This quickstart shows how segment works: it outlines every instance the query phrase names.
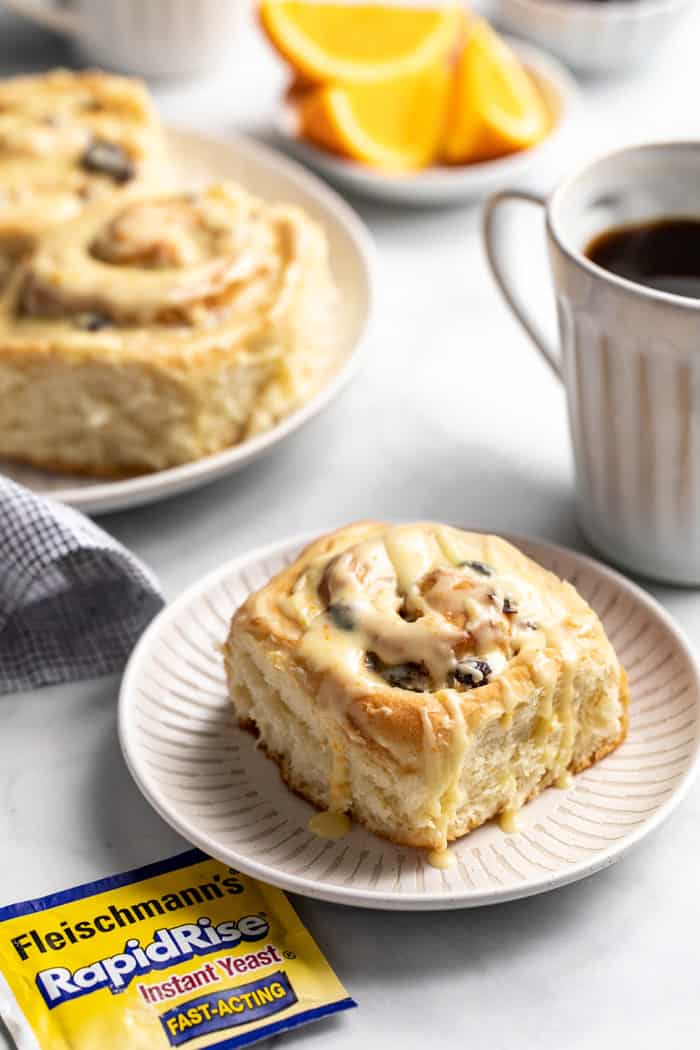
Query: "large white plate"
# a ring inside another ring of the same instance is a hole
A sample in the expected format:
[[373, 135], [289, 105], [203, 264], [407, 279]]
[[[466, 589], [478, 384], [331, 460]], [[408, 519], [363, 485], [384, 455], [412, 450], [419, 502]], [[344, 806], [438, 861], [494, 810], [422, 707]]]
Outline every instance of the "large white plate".
[[306, 540], [289, 541], [238, 558], [188, 591], [155, 619], [134, 651], [122, 684], [119, 719], [122, 747], [131, 772], [147, 799], [175, 829], [209, 854], [271, 884], [312, 897], [367, 907], [405, 910], [446, 909], [482, 905], [535, 894], [572, 882], [610, 865], [659, 825], [686, 794], [698, 762], [700, 735], [698, 666], [688, 644], [665, 611], [639, 588], [597, 562], [555, 545], [514, 537], [522, 550], [574, 584], [597, 611], [628, 673], [631, 687], [630, 729], [626, 742], [613, 754], [576, 778], [570, 790], [549, 789], [522, 810], [523, 831], [509, 836], [492, 822], [452, 845], [458, 863], [444, 872], [428, 866], [425, 851], [392, 845], [357, 826], [341, 842], [322, 841], [306, 830], [312, 807], [285, 788], [276, 767], [236, 725], [226, 691], [219, 644], [224, 639], [231, 614], [248, 593], [292, 561]]
[[69, 477], [1, 461], [0, 472], [36, 491], [56, 498], [89, 513], [100, 513], [143, 504], [190, 489], [237, 470], [267, 452], [324, 409], [351, 378], [359, 365], [362, 348], [366, 345], [372, 313], [374, 253], [370, 235], [352, 210], [326, 185], [292, 161], [274, 151], [243, 138], [221, 140], [189, 132], [169, 129], [167, 145], [183, 185], [195, 185], [219, 178], [233, 178], [266, 199], [299, 204], [323, 226], [328, 237], [333, 274], [341, 294], [333, 360], [322, 388], [313, 398], [269, 430], [241, 444], [189, 464], [125, 480], [106, 481]]
[[277, 120], [277, 131], [288, 150], [341, 189], [366, 197], [394, 203], [427, 206], [444, 205], [478, 199], [504, 188], [520, 184], [524, 178], [544, 169], [563, 142], [579, 99], [579, 91], [571, 76], [557, 61], [531, 45], [506, 37], [510, 45], [520, 58], [542, 93], [554, 120], [552, 129], [542, 142], [533, 148], [491, 161], [460, 166], [434, 166], [423, 171], [400, 174], [393, 174], [376, 171], [363, 164], [340, 158], [300, 138], [297, 133], [296, 118], [292, 108], [286, 105], [280, 107]]

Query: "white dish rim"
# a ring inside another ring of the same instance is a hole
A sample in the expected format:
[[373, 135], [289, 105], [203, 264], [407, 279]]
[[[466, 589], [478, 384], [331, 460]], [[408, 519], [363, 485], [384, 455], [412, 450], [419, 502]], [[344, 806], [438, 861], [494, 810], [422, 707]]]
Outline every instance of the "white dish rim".
[[591, 0], [534, 0], [506, 0], [510, 5], [541, 15], [558, 17], [562, 20], [592, 20], [604, 22], [626, 22], [669, 13], [689, 5], [690, 0], [624, 0], [609, 0], [604, 4]]
[[[236, 864], [249, 875], [287, 891], [315, 899], [373, 909], [412, 911], [445, 910], [485, 906], [536, 895], [565, 886], [603, 870], [623, 857], [664, 822], [688, 794], [700, 770], [700, 732], [697, 731], [687, 766], [669, 797], [634, 831], [592, 858], [573, 863], [563, 871], [549, 875], [520, 887], [437, 895], [414, 893], [391, 895], [358, 889], [328, 890], [312, 879], [286, 874], [278, 869], [245, 856], [241, 865], [240, 856], [233, 851], [222, 859]], [[138, 678], [139, 665], [159, 631], [198, 595], [215, 585], [238, 565], [258, 561], [295, 545], [301, 546], [334, 529], [337, 525], [276, 541], [238, 555], [193, 584], [157, 615], [146, 630], [132, 652], [121, 683], [118, 710], [118, 737], [126, 765], [138, 788], [160, 816], [185, 839], [209, 855], [217, 856], [207, 836], [199, 836], [187, 823], [180, 820], [141, 775], [130, 753], [128, 704]], [[594, 573], [602, 574], [613, 586], [626, 592], [643, 606], [666, 627], [686, 658], [698, 691], [697, 708], [700, 719], [700, 662], [683, 631], [658, 601], [621, 573], [590, 556], [544, 538], [506, 532], [498, 534], [516, 545], [524, 544], [541, 545], [553, 553], [575, 560]], [[481, 533], [485, 529], [470, 529]]]

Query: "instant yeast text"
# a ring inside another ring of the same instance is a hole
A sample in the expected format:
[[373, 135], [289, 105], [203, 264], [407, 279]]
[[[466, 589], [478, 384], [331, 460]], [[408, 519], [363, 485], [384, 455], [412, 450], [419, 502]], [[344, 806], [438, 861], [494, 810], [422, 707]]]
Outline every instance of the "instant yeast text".
[[282, 892], [250, 879], [195, 850], [166, 861], [41, 899], [0, 909], [0, 1011], [21, 1050], [150, 1050], [181, 1046], [227, 1050], [354, 1005]]

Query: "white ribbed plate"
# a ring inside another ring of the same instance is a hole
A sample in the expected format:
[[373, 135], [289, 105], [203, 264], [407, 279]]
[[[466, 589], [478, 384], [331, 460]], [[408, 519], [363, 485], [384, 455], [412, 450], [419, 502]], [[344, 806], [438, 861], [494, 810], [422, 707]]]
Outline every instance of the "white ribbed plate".
[[231, 614], [248, 593], [292, 561], [309, 537], [279, 544], [236, 559], [185, 593], [154, 621], [137, 646], [124, 677], [120, 700], [120, 736], [128, 766], [147, 799], [182, 835], [213, 856], [267, 882], [308, 896], [361, 906], [409, 910], [454, 908], [488, 904], [541, 892], [584, 877], [612, 863], [664, 820], [687, 791], [697, 764], [700, 739], [698, 666], [685, 640], [665, 611], [639, 588], [599, 563], [558, 546], [514, 537], [515, 544], [548, 568], [572, 582], [597, 611], [628, 673], [631, 687], [630, 729], [627, 740], [614, 754], [577, 777], [569, 790], [550, 789], [523, 809], [523, 831], [507, 835], [493, 822], [452, 845], [457, 863], [445, 872], [429, 867], [424, 850], [394, 846], [357, 826], [340, 842], [323, 841], [306, 831], [312, 807], [286, 789], [275, 766], [256, 746], [252, 735], [237, 729], [227, 697], [219, 643], [224, 639]]

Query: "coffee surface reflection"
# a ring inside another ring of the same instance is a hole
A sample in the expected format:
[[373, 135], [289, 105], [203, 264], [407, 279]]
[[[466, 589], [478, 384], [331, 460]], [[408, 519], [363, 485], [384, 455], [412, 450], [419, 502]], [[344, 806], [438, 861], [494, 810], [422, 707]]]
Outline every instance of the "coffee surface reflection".
[[604, 232], [592, 240], [585, 250], [585, 255], [593, 262], [607, 271], [638, 284], [657, 290], [700, 300], [700, 218], [663, 218], [653, 222], [619, 227]]

